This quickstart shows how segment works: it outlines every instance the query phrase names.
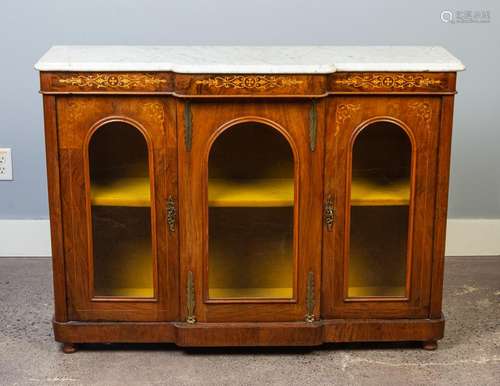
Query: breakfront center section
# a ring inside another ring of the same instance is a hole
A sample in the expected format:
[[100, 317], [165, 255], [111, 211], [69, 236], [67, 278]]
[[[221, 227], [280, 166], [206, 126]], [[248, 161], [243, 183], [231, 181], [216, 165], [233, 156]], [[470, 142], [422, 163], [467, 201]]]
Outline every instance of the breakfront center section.
[[[184, 138], [188, 129], [190, 140], [179, 145], [180, 189], [185, 201], [180, 213], [181, 217], [181, 255], [185, 286], [193, 291], [186, 291], [186, 304], [192, 304], [194, 308], [184, 307], [193, 315], [186, 315], [187, 320], [208, 321], [231, 320], [235, 321], [282, 320], [294, 321], [317, 317], [318, 308], [313, 306], [314, 298], [319, 299], [319, 286], [314, 287], [320, 276], [320, 251], [313, 245], [320, 242], [322, 214], [321, 201], [314, 199], [321, 196], [321, 186], [311, 184], [314, 180], [321, 179], [322, 143], [316, 138], [313, 152], [309, 136], [311, 114], [317, 114], [315, 102], [284, 103], [275, 101], [218, 103], [198, 101], [191, 101], [179, 106], [182, 111]], [[315, 228], [317, 233], [308, 233]]]

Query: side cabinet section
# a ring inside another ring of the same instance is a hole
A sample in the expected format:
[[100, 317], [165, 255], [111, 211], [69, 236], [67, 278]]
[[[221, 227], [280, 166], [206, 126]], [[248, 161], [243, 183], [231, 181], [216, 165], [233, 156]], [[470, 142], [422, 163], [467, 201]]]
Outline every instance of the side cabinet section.
[[427, 317], [429, 313], [435, 206], [437, 151], [440, 126], [441, 97], [389, 96], [347, 96], [329, 99], [327, 119], [325, 174], [325, 214], [323, 260], [323, 286], [322, 317], [327, 318], [408, 318]]
[[178, 293], [177, 220], [168, 206], [177, 206], [177, 161], [176, 128], [174, 102], [166, 98], [115, 96], [65, 96], [56, 98], [60, 167], [60, 178], [67, 291], [68, 319], [85, 321], [100, 320], [127, 321], [146, 321], [175, 320], [178, 312]]

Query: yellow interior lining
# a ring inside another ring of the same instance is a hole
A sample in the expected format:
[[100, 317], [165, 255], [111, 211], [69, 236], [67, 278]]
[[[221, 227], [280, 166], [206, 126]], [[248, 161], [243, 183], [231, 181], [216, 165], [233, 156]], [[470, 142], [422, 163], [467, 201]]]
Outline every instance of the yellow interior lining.
[[[269, 179], [241, 179], [237, 180], [215, 179], [209, 179], [209, 206], [216, 207], [284, 207], [293, 205], [294, 193], [293, 179], [267, 178]], [[140, 178], [124, 178], [112, 180], [108, 183], [93, 183], [91, 190], [92, 205], [105, 206], [122, 206], [141, 207], [150, 206], [150, 187], [149, 178], [145, 177]], [[360, 206], [408, 205], [410, 192], [409, 183], [407, 179], [398, 180], [388, 184], [374, 178], [366, 178], [356, 177], [353, 181], [351, 192], [351, 205]]]
[[384, 180], [380, 178], [370, 177], [354, 177], [351, 190], [351, 206], [387, 206], [391, 205], [396, 206], [408, 205], [410, 196], [410, 184], [408, 179], [401, 179], [388, 183]]
[[212, 298], [283, 298], [288, 299], [292, 298], [293, 294], [293, 288], [289, 287], [287, 288], [209, 288], [209, 297]]
[[110, 179], [108, 183], [93, 183], [91, 189], [91, 201], [93, 205], [100, 206], [119, 206], [142, 207], [150, 206], [150, 183], [148, 177], [138, 177], [134, 178], [130, 178]]
[[284, 207], [293, 205], [294, 197], [294, 192], [293, 179], [266, 178], [268, 179], [230, 179], [209, 179], [208, 198], [209, 206], [214, 207]]
[[363, 286], [365, 287], [357, 286], [350, 286], [348, 289], [348, 297], [367, 297], [374, 296], [378, 297], [385, 296], [400, 296], [400, 297], [405, 295], [405, 287], [399, 286]]

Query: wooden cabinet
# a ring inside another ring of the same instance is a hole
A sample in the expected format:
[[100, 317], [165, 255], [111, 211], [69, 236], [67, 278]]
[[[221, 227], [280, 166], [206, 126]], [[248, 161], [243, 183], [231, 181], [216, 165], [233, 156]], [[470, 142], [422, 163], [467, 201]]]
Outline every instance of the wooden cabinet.
[[455, 72], [336, 72], [312, 75], [256, 74], [216, 75], [167, 72], [84, 72], [43, 70], [40, 75], [44, 104], [56, 305], [54, 323], [56, 340], [64, 343], [65, 352], [74, 351], [75, 344], [89, 342], [174, 342], [181, 346], [319, 345], [324, 342], [378, 341], [421, 341], [430, 350], [443, 335], [444, 321], [441, 311], [444, 244], [452, 112], [455, 83]]

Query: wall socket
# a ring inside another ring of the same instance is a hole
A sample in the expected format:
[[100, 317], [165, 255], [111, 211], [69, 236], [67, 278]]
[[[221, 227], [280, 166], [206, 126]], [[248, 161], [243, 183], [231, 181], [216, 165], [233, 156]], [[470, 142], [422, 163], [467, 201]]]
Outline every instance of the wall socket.
[[13, 179], [12, 174], [12, 166], [11, 149], [9, 148], [0, 148], [0, 180], [11, 180]]

